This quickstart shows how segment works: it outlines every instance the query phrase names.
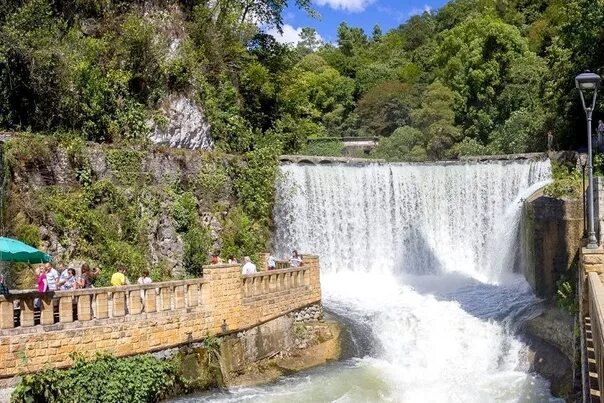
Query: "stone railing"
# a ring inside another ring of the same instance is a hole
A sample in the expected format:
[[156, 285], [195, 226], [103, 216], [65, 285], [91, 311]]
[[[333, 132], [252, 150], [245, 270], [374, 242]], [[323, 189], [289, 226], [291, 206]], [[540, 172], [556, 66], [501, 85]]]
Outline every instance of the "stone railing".
[[47, 292], [42, 294], [36, 291], [12, 291], [9, 296], [0, 296], [0, 329], [10, 329], [16, 327], [29, 327], [37, 325], [52, 325], [56, 323], [71, 323], [75, 321], [83, 322], [99, 319], [118, 318], [130, 315], [135, 315], [180, 309], [186, 307], [196, 307], [201, 303], [202, 287], [208, 281], [202, 278], [198, 279], [116, 287], [93, 288], [68, 291]]
[[604, 368], [604, 336], [603, 332], [604, 328], [604, 286], [598, 273], [590, 272], [587, 280], [589, 293], [588, 297], [591, 329], [591, 335], [590, 342], [593, 344], [595, 365], [598, 370], [598, 390], [602, 392], [603, 388], [600, 369]]
[[289, 268], [243, 276], [239, 265], [216, 265], [203, 267], [203, 278], [118, 287], [96, 288], [40, 294], [34, 291], [16, 291], [5, 297], [0, 297], [0, 379], [37, 371], [46, 367], [62, 368], [71, 365], [73, 353], [89, 354], [98, 351], [105, 351], [120, 357], [162, 350], [201, 340], [209, 335], [222, 335], [248, 329], [320, 301], [321, 297], [318, 257], [305, 255], [301, 268]]
[[581, 273], [579, 284], [580, 305], [581, 343], [582, 371], [584, 402], [590, 399], [599, 401], [604, 388], [604, 379], [602, 378], [604, 366], [604, 286], [603, 282], [604, 270], [604, 249], [589, 249], [583, 248], [580, 255]]

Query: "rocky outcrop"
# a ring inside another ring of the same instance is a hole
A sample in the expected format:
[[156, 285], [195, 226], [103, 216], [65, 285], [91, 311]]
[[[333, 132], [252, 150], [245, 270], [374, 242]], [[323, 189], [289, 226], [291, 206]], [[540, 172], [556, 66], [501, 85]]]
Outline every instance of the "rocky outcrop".
[[192, 100], [182, 95], [169, 97], [164, 103], [162, 109], [166, 121], [156, 122], [152, 122], [152, 128], [149, 138], [153, 143], [179, 148], [197, 149], [208, 150], [212, 148], [213, 144], [210, 133], [211, 127], [201, 107]]
[[521, 328], [521, 334], [529, 347], [529, 353], [528, 357], [532, 370], [538, 373], [550, 381], [552, 392], [558, 396], [568, 395], [573, 389], [573, 368], [575, 361], [574, 319], [572, 315], [554, 306], [546, 306], [541, 314], [525, 322]]

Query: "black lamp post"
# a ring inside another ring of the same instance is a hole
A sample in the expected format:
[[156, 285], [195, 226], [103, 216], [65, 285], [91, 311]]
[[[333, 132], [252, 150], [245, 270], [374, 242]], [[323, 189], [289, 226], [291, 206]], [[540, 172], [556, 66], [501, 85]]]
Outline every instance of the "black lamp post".
[[[602, 78], [597, 74], [587, 71], [579, 75], [575, 78], [576, 87], [579, 91], [583, 107], [586, 114], [587, 122], [588, 150], [588, 159], [587, 163], [588, 173], [588, 196], [587, 200], [588, 210], [588, 240], [587, 249], [598, 249], [598, 242], [595, 235], [594, 222], [594, 207], [593, 184], [592, 140], [592, 114], [595, 107], [597, 92]], [[586, 104], [585, 100], [588, 95], [592, 95], [591, 101]]]

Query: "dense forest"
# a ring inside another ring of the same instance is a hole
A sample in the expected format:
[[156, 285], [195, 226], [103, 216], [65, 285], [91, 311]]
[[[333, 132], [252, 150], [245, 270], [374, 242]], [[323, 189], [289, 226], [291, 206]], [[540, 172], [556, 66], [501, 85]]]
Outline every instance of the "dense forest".
[[374, 155], [395, 159], [416, 160], [454, 158], [466, 154], [512, 153], [545, 150], [547, 133], [553, 132], [557, 148], [573, 148], [583, 144], [584, 122], [573, 80], [576, 74], [587, 69], [596, 71], [604, 65], [604, 0], [455, 0], [436, 11], [413, 17], [399, 27], [384, 34], [377, 25], [371, 34], [343, 23], [338, 28], [337, 43], [321, 43], [313, 29], [304, 29], [301, 42], [296, 46], [279, 44], [266, 30], [282, 27], [285, 7], [293, 4], [314, 14], [311, 0], [1, 0], [0, 5], [0, 129], [78, 136], [90, 141], [114, 143], [146, 143], [151, 119], [162, 120], [157, 107], [168, 94], [183, 93], [195, 100], [205, 111], [217, 149], [230, 153], [243, 153], [268, 144], [282, 152], [301, 152], [310, 137], [376, 136], [385, 138]]

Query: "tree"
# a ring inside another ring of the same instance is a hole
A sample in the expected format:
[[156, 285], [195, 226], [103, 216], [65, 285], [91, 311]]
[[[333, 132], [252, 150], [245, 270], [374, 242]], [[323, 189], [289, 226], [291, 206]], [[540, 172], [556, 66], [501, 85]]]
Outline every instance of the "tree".
[[390, 137], [381, 139], [379, 144], [372, 152], [373, 157], [385, 159], [389, 161], [423, 161], [427, 159], [426, 151], [423, 146], [424, 136], [422, 132], [417, 129], [407, 126], [405, 126], [397, 129]]
[[417, 95], [414, 87], [397, 81], [386, 81], [373, 87], [366, 92], [357, 103], [356, 112], [359, 116], [361, 120], [361, 126], [366, 130], [368, 134], [376, 136], [389, 136], [396, 128], [410, 124], [410, 112], [417, 104]]
[[487, 16], [468, 20], [452, 29], [445, 34], [435, 61], [440, 68], [438, 74], [443, 82], [455, 92], [455, 108], [457, 122], [461, 123], [465, 135], [476, 139], [483, 144], [487, 144], [490, 133], [497, 127], [505, 122], [512, 111], [521, 107], [527, 107], [539, 95], [544, 64], [528, 47], [526, 39], [522, 37], [518, 29], [495, 18]]
[[421, 108], [411, 111], [411, 120], [414, 127], [422, 131], [424, 135], [424, 146], [430, 159], [441, 159], [451, 156], [450, 149], [460, 138], [461, 130], [454, 125], [455, 114], [453, 110], [454, 100], [454, 94], [449, 88], [437, 81], [429, 85], [422, 96], [422, 104]]
[[297, 45], [298, 52], [303, 56], [304, 56], [317, 50], [321, 45], [322, 41], [316, 30], [314, 28], [306, 27], [301, 29], [299, 36], [299, 41]]

